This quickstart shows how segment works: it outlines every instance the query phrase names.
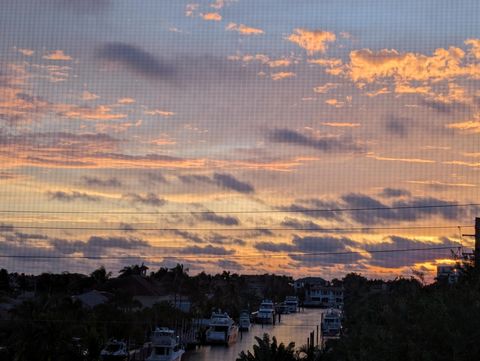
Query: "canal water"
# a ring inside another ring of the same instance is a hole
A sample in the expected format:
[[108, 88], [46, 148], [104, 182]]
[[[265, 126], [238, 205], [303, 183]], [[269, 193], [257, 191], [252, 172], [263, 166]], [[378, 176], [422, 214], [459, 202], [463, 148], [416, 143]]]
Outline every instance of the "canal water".
[[261, 337], [266, 333], [277, 338], [278, 343], [282, 342], [286, 344], [293, 341], [297, 348], [307, 343], [307, 339], [312, 331], [315, 331], [315, 343], [317, 338], [317, 325], [319, 326], [323, 310], [319, 309], [305, 309], [300, 312], [281, 316], [281, 322], [274, 325], [253, 325], [249, 332], [244, 332], [238, 336], [237, 342], [229, 346], [203, 346], [194, 350], [185, 353], [181, 361], [235, 361], [238, 355], [242, 351], [253, 350], [253, 345], [256, 344], [255, 336]]

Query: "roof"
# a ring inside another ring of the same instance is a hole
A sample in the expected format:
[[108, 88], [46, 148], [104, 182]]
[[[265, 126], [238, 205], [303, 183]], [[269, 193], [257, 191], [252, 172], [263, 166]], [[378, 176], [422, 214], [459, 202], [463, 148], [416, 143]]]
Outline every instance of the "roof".
[[104, 292], [101, 292], [96, 290], [92, 290], [85, 293], [79, 295], [73, 296], [74, 299], [79, 300], [82, 304], [91, 308], [92, 308], [98, 305], [106, 303], [108, 301], [108, 297], [106, 296]]
[[326, 284], [327, 282], [326, 280], [320, 277], [307, 277], [296, 280], [295, 279], [295, 283], [300, 282], [300, 283], [319, 284]]
[[120, 289], [127, 292], [133, 296], [159, 296], [165, 294], [165, 293], [161, 286], [158, 282], [151, 280], [145, 278], [139, 275], [132, 275], [130, 276], [117, 278], [108, 280], [103, 289], [107, 290], [111, 290]]

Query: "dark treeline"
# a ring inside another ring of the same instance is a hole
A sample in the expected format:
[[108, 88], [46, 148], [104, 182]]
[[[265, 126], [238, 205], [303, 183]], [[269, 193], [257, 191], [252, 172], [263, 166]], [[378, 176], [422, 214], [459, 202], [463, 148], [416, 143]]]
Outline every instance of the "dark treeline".
[[[96, 360], [103, 344], [111, 337], [128, 340], [132, 344], [142, 344], [153, 327], [159, 325], [175, 328], [183, 321], [196, 317], [208, 317], [213, 308], [222, 308], [235, 317], [241, 308], [255, 309], [263, 297], [270, 297], [278, 301], [292, 293], [290, 277], [269, 275], [249, 276], [225, 272], [215, 275], [201, 274], [191, 277], [181, 264], [173, 268], [162, 268], [147, 275], [141, 266], [124, 267], [118, 277], [114, 278], [102, 267], [88, 276], [77, 274], [43, 274], [38, 276], [10, 274], [5, 270], [0, 270], [0, 303], [5, 304], [9, 300], [15, 300], [7, 311], [1, 309], [0, 342], [2, 360]], [[343, 333], [339, 340], [329, 341], [325, 350], [279, 344], [268, 336], [258, 339], [252, 353], [239, 354], [239, 360], [249, 360], [370, 361], [383, 360], [414, 361], [444, 360], [467, 361], [480, 359], [480, 273], [474, 269], [466, 267], [456, 283], [440, 282], [425, 285], [421, 278], [399, 278], [391, 281], [369, 280], [357, 274], [349, 274], [342, 279], [345, 295]], [[188, 313], [182, 312], [170, 302], [160, 302], [151, 307], [142, 307], [127, 282], [140, 278], [159, 292], [172, 294], [175, 299], [191, 299], [191, 308]], [[93, 289], [110, 294], [109, 301], [91, 308], [84, 307], [72, 296]], [[24, 299], [20, 296], [26, 292], [35, 295]]]
[[422, 279], [399, 279], [390, 282], [370, 281], [358, 275], [349, 275], [344, 280], [345, 296], [345, 318], [344, 322], [345, 332], [339, 340], [329, 345], [329, 349], [321, 359], [325, 361], [378, 361], [382, 360], [399, 361], [468, 361], [480, 359], [480, 287], [480, 275], [474, 268], [465, 268], [457, 283], [439, 282], [424, 286]]
[[314, 348], [308, 349], [304, 346], [297, 350], [294, 345], [277, 344], [276, 340], [265, 335], [262, 339], [258, 338], [252, 353], [248, 352], [240, 354], [236, 361], [293, 361], [297, 360], [312, 361], [463, 361], [480, 360], [480, 281], [480, 272], [471, 267], [463, 267], [458, 281], [450, 285], [446, 279], [425, 285], [422, 277], [408, 278], [399, 278], [392, 281], [369, 280], [357, 274], [348, 274], [343, 280], [345, 295], [343, 330], [341, 337], [336, 340], [329, 340], [324, 349]]
[[[209, 318], [213, 309], [222, 309], [235, 318], [243, 308], [254, 310], [265, 296], [278, 301], [292, 293], [292, 278], [267, 274], [254, 276], [233, 274], [226, 272], [214, 275], [203, 273], [193, 276], [181, 265], [171, 268], [163, 268], [147, 274], [145, 266], [133, 265], [122, 268], [118, 277], [113, 277], [103, 266], [88, 275], [72, 273], [29, 275], [8, 272], [0, 269], [0, 360], [14, 360], [36, 361], [49, 360], [97, 360], [100, 350], [108, 339], [113, 338], [126, 340], [132, 347], [143, 344], [155, 326], [166, 326], [177, 330], [195, 318]], [[109, 297], [108, 301], [88, 308], [74, 296], [93, 290]], [[141, 303], [149, 298], [155, 299], [166, 299], [147, 306]], [[176, 302], [188, 300], [188, 310], [182, 310]]]

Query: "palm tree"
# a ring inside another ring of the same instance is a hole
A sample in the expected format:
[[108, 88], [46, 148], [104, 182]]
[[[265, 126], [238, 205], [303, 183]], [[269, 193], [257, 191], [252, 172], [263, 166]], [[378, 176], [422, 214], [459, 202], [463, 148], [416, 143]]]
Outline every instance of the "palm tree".
[[295, 346], [294, 342], [289, 343], [286, 347], [283, 343], [278, 344], [276, 339], [274, 336], [270, 341], [270, 336], [266, 332], [263, 336], [263, 338], [255, 337], [257, 344], [253, 346], [253, 354], [248, 350], [246, 354], [243, 350], [235, 361], [295, 361], [295, 356], [294, 352]]
[[113, 274], [110, 272], [107, 273], [107, 272], [104, 266], [102, 264], [102, 266], [91, 273], [90, 276], [96, 283], [97, 284], [101, 284], [105, 283], [111, 276]]

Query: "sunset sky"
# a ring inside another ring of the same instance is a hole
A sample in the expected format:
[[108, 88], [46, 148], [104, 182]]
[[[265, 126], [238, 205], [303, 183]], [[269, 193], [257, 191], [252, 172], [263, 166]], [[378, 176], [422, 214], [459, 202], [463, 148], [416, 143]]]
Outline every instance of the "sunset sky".
[[[480, 215], [479, 206], [449, 206], [480, 203], [480, 1], [400, 0], [207, 0], [203, 1], [163, 0], [14, 0], [0, 3], [0, 268], [22, 272], [89, 272], [102, 264], [114, 272], [129, 264], [145, 262], [151, 269], [183, 263], [192, 273], [228, 270], [241, 273], [275, 272], [294, 276], [319, 275], [330, 278], [353, 272], [382, 277], [411, 274], [412, 269], [429, 272], [450, 257], [450, 249], [395, 253], [367, 252], [458, 246], [461, 233], [472, 233], [473, 218]], [[464, 245], [471, 246], [472, 238], [464, 237]]]

